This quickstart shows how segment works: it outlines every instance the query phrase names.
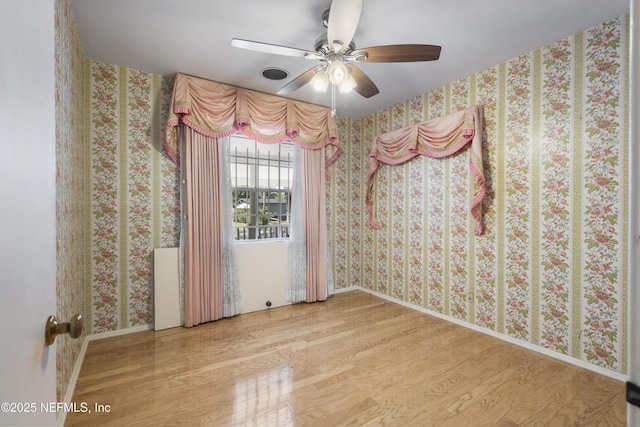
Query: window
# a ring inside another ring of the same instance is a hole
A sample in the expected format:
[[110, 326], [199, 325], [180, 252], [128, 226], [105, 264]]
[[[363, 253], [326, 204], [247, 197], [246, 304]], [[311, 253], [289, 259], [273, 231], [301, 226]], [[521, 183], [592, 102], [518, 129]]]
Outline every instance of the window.
[[293, 176], [294, 145], [289, 142], [274, 144], [262, 144], [243, 136], [233, 134], [230, 138], [230, 170], [233, 202], [234, 226], [234, 239], [242, 240], [288, 238], [291, 207], [291, 187]]

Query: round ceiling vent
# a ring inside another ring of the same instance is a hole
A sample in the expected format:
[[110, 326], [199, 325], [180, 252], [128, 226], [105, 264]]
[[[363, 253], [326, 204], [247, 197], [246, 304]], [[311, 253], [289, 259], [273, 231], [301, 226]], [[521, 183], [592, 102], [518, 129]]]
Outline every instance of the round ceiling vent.
[[267, 68], [261, 71], [261, 75], [266, 78], [272, 80], [280, 80], [284, 79], [288, 77], [288, 72], [282, 69], [276, 68]]

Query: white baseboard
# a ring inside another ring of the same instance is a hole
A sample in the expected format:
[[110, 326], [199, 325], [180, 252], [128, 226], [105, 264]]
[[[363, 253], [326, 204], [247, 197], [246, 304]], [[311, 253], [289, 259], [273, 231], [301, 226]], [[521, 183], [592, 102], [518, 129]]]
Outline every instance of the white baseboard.
[[467, 328], [499, 339], [556, 359], [597, 373], [624, 382], [628, 381], [628, 375], [609, 370], [569, 356], [526, 342], [517, 339], [489, 329], [483, 328], [478, 326], [413, 304], [399, 300], [384, 294], [370, 290], [360, 286], [350, 288], [350, 290], [356, 289], [376, 296], [386, 300], [415, 310]]
[[347, 292], [357, 290], [364, 290], [358, 286], [351, 286], [346, 288], [336, 289], [334, 290], [334, 294], [344, 293]]
[[144, 325], [122, 329], [92, 334], [86, 337], [87, 340], [97, 340], [116, 336], [125, 335], [132, 333], [140, 332], [142, 331], [153, 330], [154, 326], [153, 324]]
[[[64, 398], [64, 403], [70, 405], [72, 401], [73, 395], [85, 355], [90, 341], [138, 332], [153, 329], [153, 324], [139, 326], [94, 334], [85, 336], [79, 353], [74, 366]], [[59, 411], [56, 420], [56, 425], [59, 427], [63, 427], [66, 420], [66, 411]]]
[[[75, 388], [86, 352], [90, 336], [85, 336], [73, 370], [70, 378], [63, 402], [66, 404], [70, 404], [72, 399]], [[67, 411], [59, 411], [56, 420], [56, 425], [59, 427], [63, 427], [66, 420]]]

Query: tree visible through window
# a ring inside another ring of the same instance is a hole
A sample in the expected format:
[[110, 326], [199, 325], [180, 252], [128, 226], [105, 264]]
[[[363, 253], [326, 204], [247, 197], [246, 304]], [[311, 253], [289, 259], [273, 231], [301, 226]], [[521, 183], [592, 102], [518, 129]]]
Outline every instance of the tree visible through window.
[[289, 142], [274, 144], [263, 144], [243, 136], [233, 135], [230, 139], [230, 169], [233, 203], [234, 225], [233, 223], [235, 240], [289, 238], [289, 232], [291, 200], [291, 186], [293, 178], [293, 163], [294, 145]]

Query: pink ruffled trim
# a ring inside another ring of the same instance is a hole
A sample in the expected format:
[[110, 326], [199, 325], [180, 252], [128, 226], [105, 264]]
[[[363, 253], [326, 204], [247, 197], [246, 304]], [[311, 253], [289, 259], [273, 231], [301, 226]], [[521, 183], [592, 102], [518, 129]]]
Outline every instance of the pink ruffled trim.
[[165, 126], [164, 139], [164, 147], [167, 154], [176, 165], [179, 165], [177, 154], [169, 144], [168, 142], [167, 135], [171, 128], [175, 127], [179, 124], [179, 120], [176, 116], [176, 118], [170, 119]]
[[486, 195], [487, 190], [486, 189], [484, 178], [482, 173], [472, 159], [469, 160], [470, 168], [475, 179], [479, 187], [479, 190], [474, 199], [472, 203], [471, 211], [472, 215], [476, 221], [477, 226], [474, 235], [479, 236], [483, 234], [483, 228], [482, 215], [481, 211], [478, 207], [481, 203]]
[[369, 222], [370, 226], [376, 230], [380, 228], [379, 224], [375, 220], [373, 210], [373, 205], [371, 199], [371, 193], [373, 189], [373, 176], [377, 170], [379, 166], [380, 162], [376, 159], [375, 163], [370, 167], [367, 176], [367, 190], [366, 194], [365, 199], [366, 206], [369, 214]]
[[340, 146], [335, 140], [329, 144], [333, 146], [337, 148], [336, 149], [334, 153], [327, 159], [325, 163], [325, 167], [329, 167], [337, 158], [341, 153], [342, 151]]

